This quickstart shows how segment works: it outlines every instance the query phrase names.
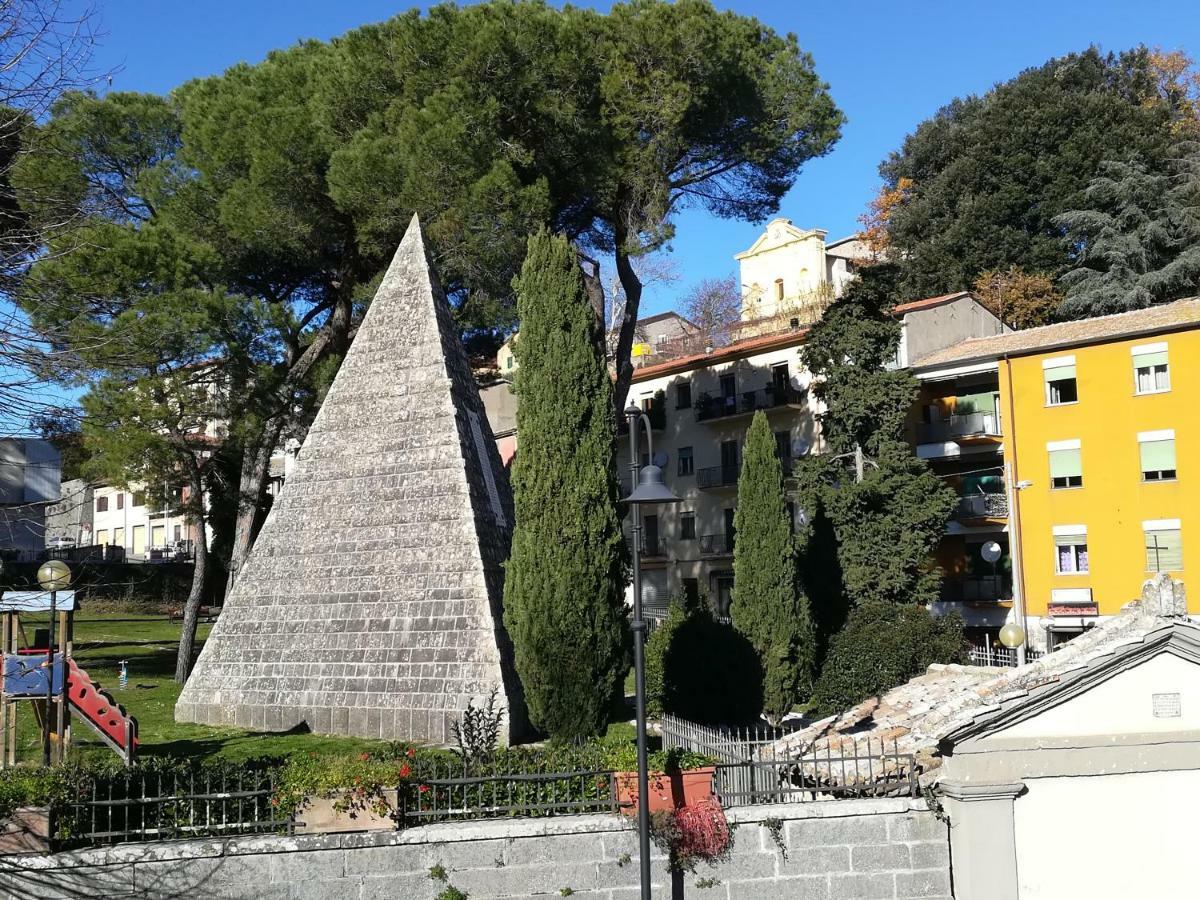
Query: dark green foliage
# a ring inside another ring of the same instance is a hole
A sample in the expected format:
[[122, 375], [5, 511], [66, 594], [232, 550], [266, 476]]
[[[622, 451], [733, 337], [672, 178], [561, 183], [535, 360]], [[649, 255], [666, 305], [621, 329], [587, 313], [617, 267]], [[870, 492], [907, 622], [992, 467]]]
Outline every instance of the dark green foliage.
[[531, 238], [522, 273], [516, 285], [522, 330], [514, 349], [519, 366], [514, 383], [520, 403], [517, 418], [520, 447], [512, 471], [516, 523], [505, 583], [505, 621], [515, 646], [515, 656], [532, 722], [553, 737], [567, 739], [601, 733], [628, 668], [629, 634], [623, 597], [627, 554], [617, 510], [611, 383], [601, 350], [599, 327], [585, 292], [576, 253], [565, 239], [542, 232]]
[[706, 603], [688, 609], [680, 599], [672, 602], [666, 620], [657, 627], [647, 643], [646, 675], [649, 710], [653, 716], [664, 712], [705, 724], [728, 725], [754, 721], [763, 707], [762, 668], [757, 652], [739, 632], [714, 620]]
[[765, 413], [757, 411], [747, 434], [738, 484], [738, 503], [735, 518], [733, 625], [757, 651], [763, 671], [763, 711], [773, 720], [785, 715], [810, 688], [813, 671], [814, 639], [807, 598], [798, 588], [793, 540], [783, 487], [781, 466], [776, 453], [774, 437]]
[[1075, 267], [1062, 276], [1061, 283], [1067, 293], [1059, 311], [1064, 318], [1078, 318], [1119, 312], [1194, 295], [1200, 290], [1200, 154], [1192, 144], [1171, 163], [1169, 171], [1151, 171], [1141, 162], [1110, 162], [1102, 164], [1099, 174], [1088, 184], [1081, 206], [1059, 215], [1054, 221], [1066, 229], [1074, 251]]
[[[885, 368], [894, 358], [900, 327], [888, 314], [896, 299], [899, 270], [891, 265], [868, 267], [813, 328], [800, 355], [816, 379], [815, 393], [825, 404], [820, 426], [834, 453], [808, 459], [796, 469], [799, 504], [810, 520], [800, 537], [802, 579], [814, 604], [814, 618], [819, 624], [818, 646], [824, 648], [851, 606], [873, 600], [924, 603], [937, 599], [941, 575], [930, 562], [955, 501], [953, 491], [913, 454], [906, 440], [907, 419], [918, 393], [917, 381], [906, 371]], [[851, 454], [857, 443], [866, 457], [863, 482], [857, 483], [853, 458], [831, 459], [832, 455]]]
[[814, 688], [812, 714], [819, 716], [835, 714], [867, 698], [887, 691], [922, 673], [933, 663], [961, 663], [966, 661], [962, 622], [957, 614], [935, 617], [923, 606], [872, 601], [860, 605], [851, 613], [846, 626], [834, 637], [827, 660]]
[[1016, 265], [1029, 272], [1061, 273], [1068, 265], [1068, 248], [1054, 217], [1068, 210], [1080, 208], [1083, 192], [1103, 161], [1140, 159], [1156, 170], [1168, 150], [1170, 110], [1166, 104], [1150, 102], [1155, 96], [1144, 47], [1115, 56], [1091, 49], [1049, 61], [979, 96], [956, 99], [920, 125], [880, 167], [889, 188], [905, 177], [914, 183], [906, 201], [892, 213], [887, 229], [894, 249], [906, 268], [903, 290], [905, 300], [969, 288], [979, 272]]

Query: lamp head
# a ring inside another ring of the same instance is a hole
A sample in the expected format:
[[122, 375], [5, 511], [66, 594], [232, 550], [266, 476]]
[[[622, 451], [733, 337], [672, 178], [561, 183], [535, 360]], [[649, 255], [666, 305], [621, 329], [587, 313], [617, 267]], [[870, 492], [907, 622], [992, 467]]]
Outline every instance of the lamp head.
[[1024, 643], [1025, 637], [1025, 633], [1023, 628], [1015, 622], [1009, 622], [1002, 627], [999, 634], [999, 639], [1002, 645], [1008, 648], [1013, 649]]
[[46, 591], [55, 591], [67, 589], [71, 582], [71, 571], [64, 561], [56, 559], [52, 559], [43, 564], [38, 570], [37, 577], [39, 585]]
[[642, 412], [641, 408], [636, 403], [631, 400], [623, 411], [624, 417], [634, 417], [639, 416]]
[[665, 484], [662, 469], [652, 464], [640, 468], [638, 484], [628, 497], [623, 498], [624, 502], [635, 504], [652, 503], [673, 503], [680, 502], [680, 498], [674, 495]]

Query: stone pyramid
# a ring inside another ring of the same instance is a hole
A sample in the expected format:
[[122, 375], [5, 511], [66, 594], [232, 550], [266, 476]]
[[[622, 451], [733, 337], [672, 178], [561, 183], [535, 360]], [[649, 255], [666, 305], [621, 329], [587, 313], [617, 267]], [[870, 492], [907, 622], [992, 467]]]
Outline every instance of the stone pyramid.
[[315, 732], [440, 743], [450, 740], [450, 724], [469, 702], [498, 689], [510, 734], [524, 728], [523, 706], [501, 613], [503, 574], [513, 519], [510, 489], [447, 300], [429, 263], [418, 220], [414, 217], [308, 434], [303, 447], [177, 703], [176, 720], [275, 731], [306, 725]]

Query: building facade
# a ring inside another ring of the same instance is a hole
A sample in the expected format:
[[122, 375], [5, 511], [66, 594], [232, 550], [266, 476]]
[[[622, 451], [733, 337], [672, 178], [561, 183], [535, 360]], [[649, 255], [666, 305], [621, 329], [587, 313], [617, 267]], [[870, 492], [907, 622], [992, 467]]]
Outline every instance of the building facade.
[[0, 550], [15, 558], [44, 550], [47, 508], [60, 499], [61, 457], [59, 452], [49, 441], [33, 438], [0, 438]]
[[[1034, 646], [1053, 646], [1086, 630], [1138, 597], [1144, 580], [1161, 571], [1183, 581], [1190, 570], [1200, 571], [1200, 539], [1194, 519], [1200, 506], [1200, 483], [1192, 469], [1200, 464], [1200, 420], [1194, 408], [1200, 393], [1200, 300], [1187, 300], [1132, 312], [1038, 328], [986, 340], [969, 341], [925, 357], [917, 366], [925, 385], [954, 384], [956, 403], [968, 402], [971, 412], [948, 418], [957, 445], [971, 448], [971, 466], [983, 470], [1000, 461], [1003, 488], [991, 487], [1009, 508], [1005, 532], [1016, 546], [1011, 565], [1013, 598], [1024, 600], [1026, 633]], [[993, 605], [993, 621], [1013, 616], [1010, 610]], [[1191, 599], [1191, 612], [1200, 612], [1199, 600]]]
[[109, 548], [121, 548], [115, 553], [105, 550], [109, 558], [137, 561], [165, 560], [179, 557], [190, 558], [193, 539], [193, 527], [179, 510], [181, 495], [165, 497], [155, 496], [136, 486], [132, 489], [97, 484], [92, 491], [92, 523], [94, 543]]

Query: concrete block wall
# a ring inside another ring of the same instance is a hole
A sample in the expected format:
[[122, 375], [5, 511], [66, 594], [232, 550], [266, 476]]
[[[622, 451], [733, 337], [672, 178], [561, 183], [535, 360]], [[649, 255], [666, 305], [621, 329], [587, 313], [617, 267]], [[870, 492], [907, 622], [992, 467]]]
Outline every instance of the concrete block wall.
[[[434, 900], [451, 884], [475, 900], [568, 896], [590, 900], [636, 900], [638, 893], [637, 836], [629, 820], [614, 816], [591, 816], [438, 824], [396, 833], [253, 838], [132, 845], [46, 856], [0, 858], [0, 898], [255, 898], [259, 900], [375, 900]], [[951, 893], [947, 830], [920, 801], [885, 799], [749, 807], [728, 812], [735, 841], [731, 858], [716, 867], [700, 865], [695, 873], [671, 874], [661, 853], [653, 853], [655, 897], [696, 900], [822, 900], [925, 898], [949, 900]], [[445, 881], [430, 874], [444, 869]]]

